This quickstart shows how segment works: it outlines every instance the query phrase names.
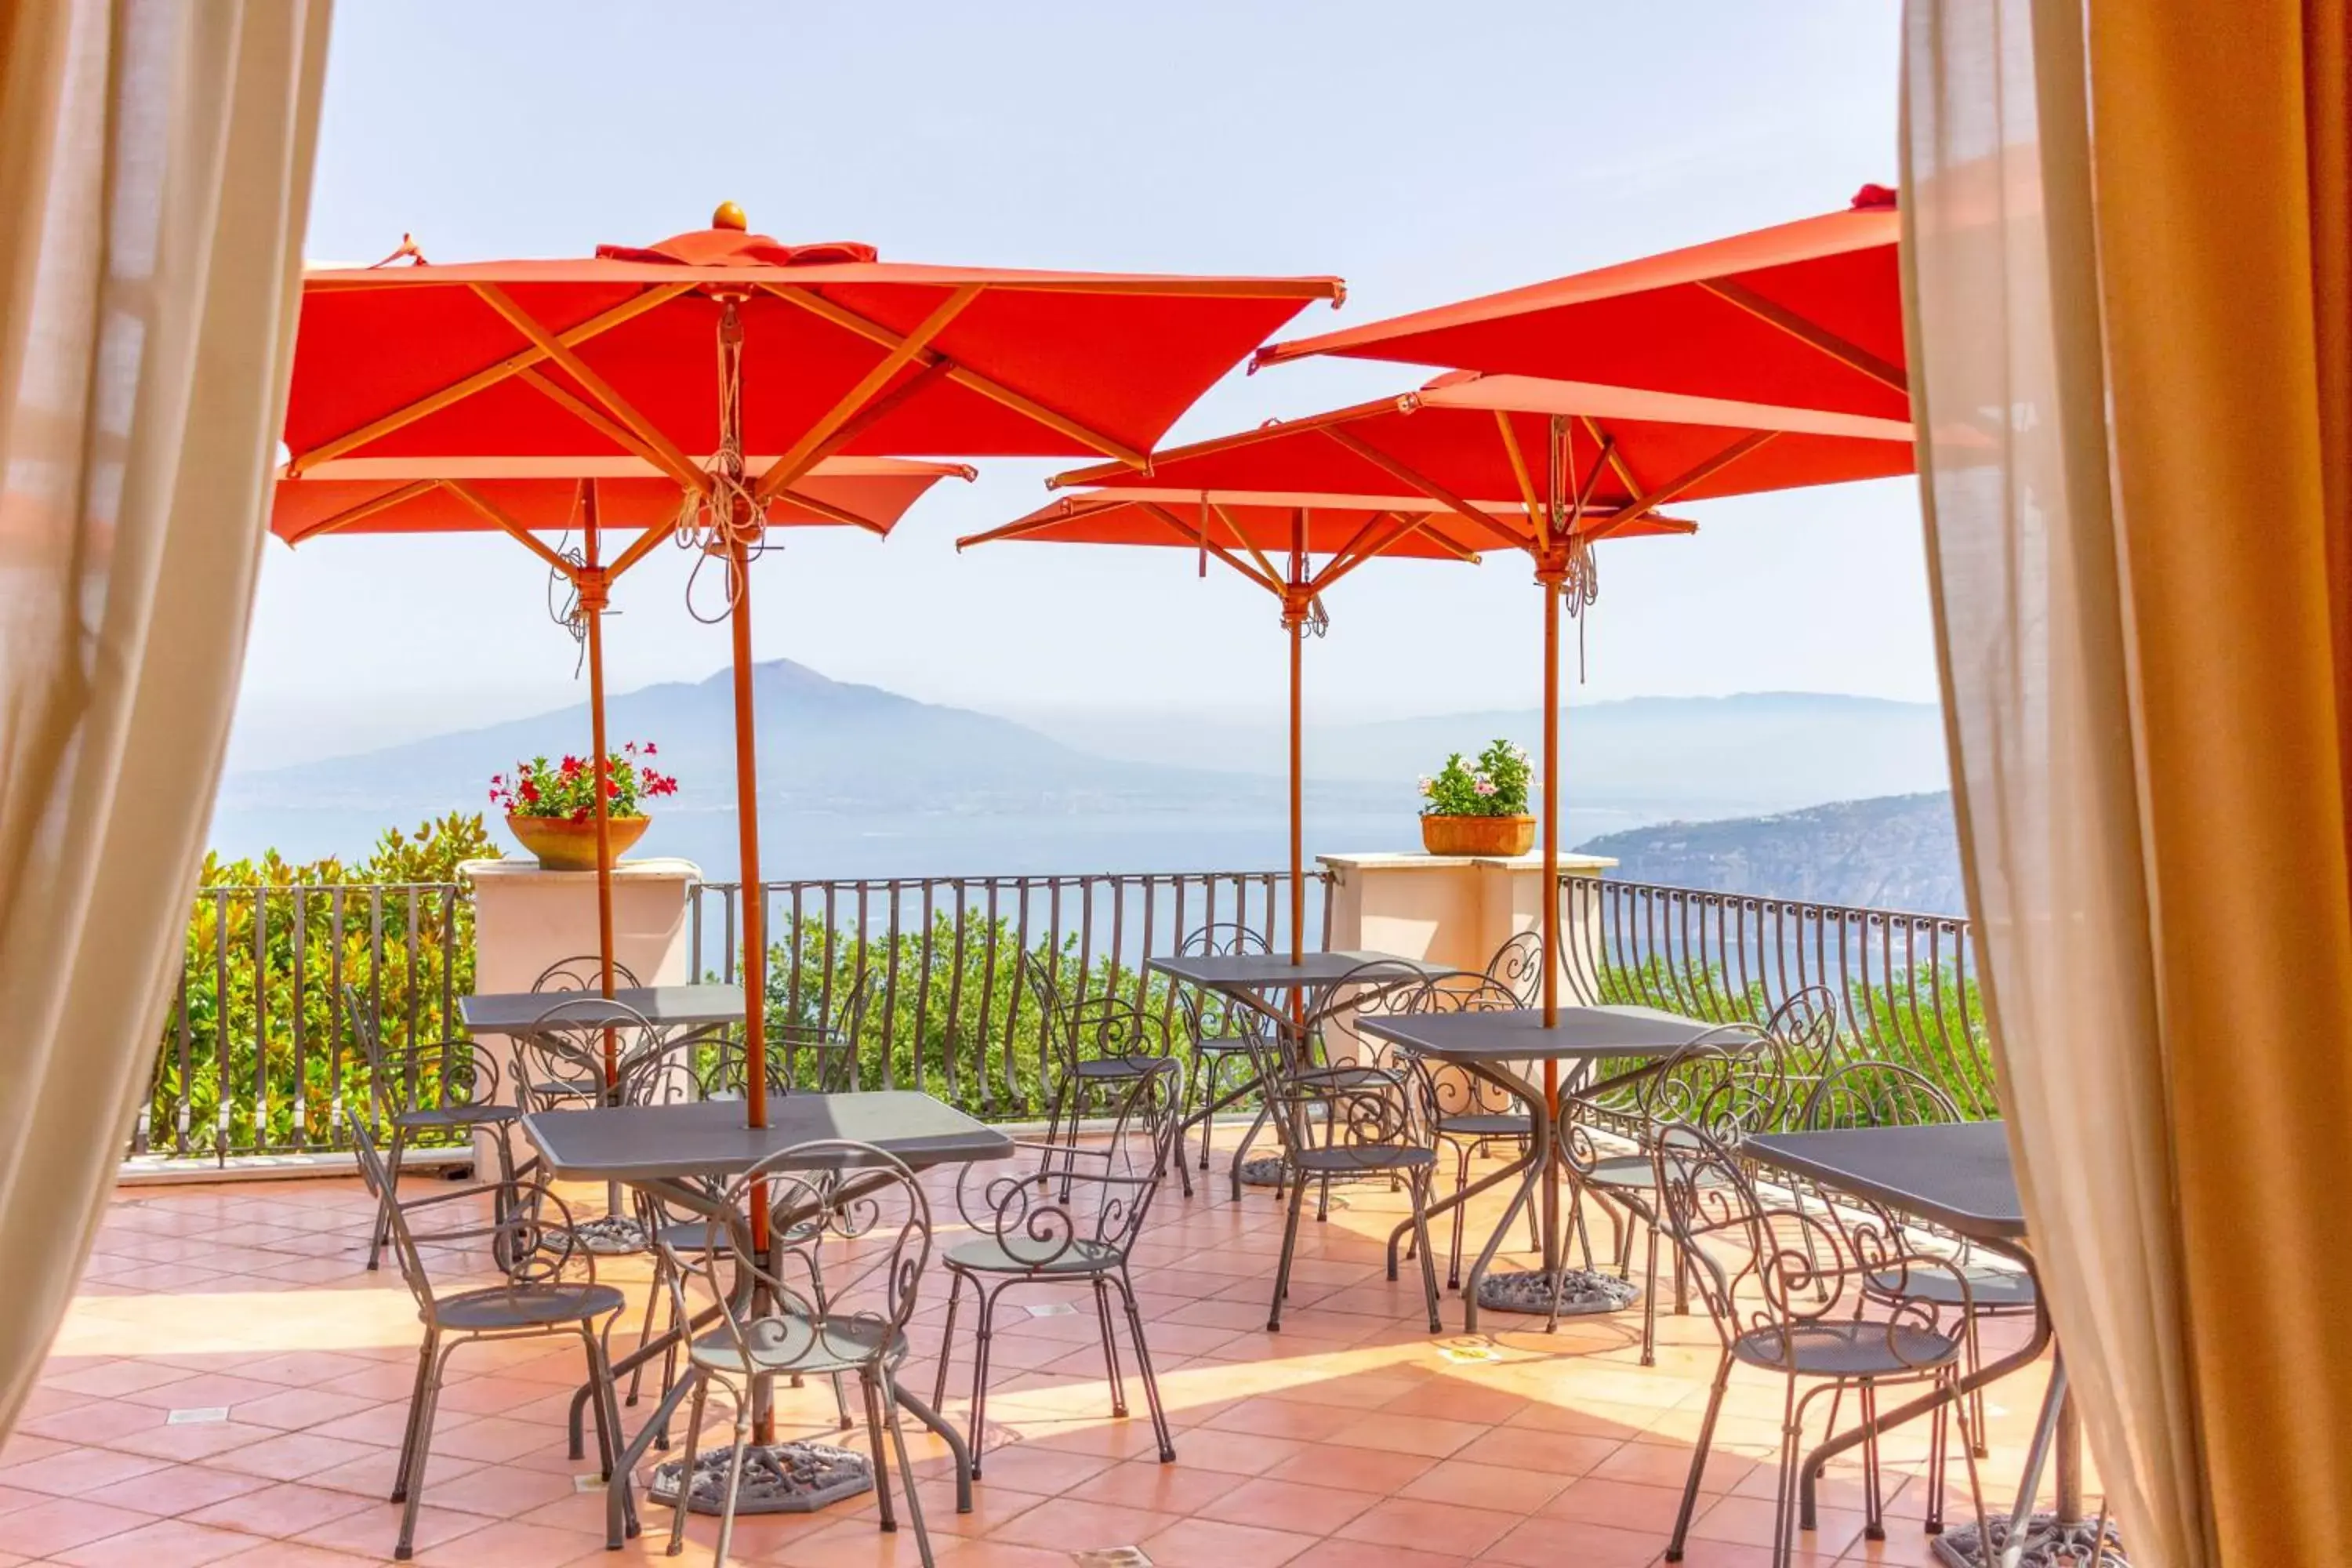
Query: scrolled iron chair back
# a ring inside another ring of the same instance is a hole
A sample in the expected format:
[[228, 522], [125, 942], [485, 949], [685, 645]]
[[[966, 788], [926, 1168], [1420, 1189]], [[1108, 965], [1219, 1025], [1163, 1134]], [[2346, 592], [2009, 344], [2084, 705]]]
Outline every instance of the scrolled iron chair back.
[[1357, 1034], [1358, 1048], [1364, 1050], [1368, 1058], [1351, 1062], [1332, 1056], [1329, 1037], [1332, 1026], [1340, 1022], [1411, 1015], [1423, 1010], [1424, 992], [1430, 977], [1428, 970], [1394, 960], [1374, 960], [1356, 966], [1325, 990], [1310, 1019], [1310, 1032], [1320, 1040], [1326, 1064], [1337, 1067], [1353, 1066], [1369, 1070], [1378, 1070], [1371, 1059], [1377, 1043]]
[[1844, 1011], [1835, 992], [1826, 985], [1816, 984], [1801, 987], [1783, 998], [1764, 1021], [1763, 1030], [1780, 1043], [1790, 1084], [1800, 1089], [1787, 1108], [1791, 1119], [1802, 1111], [1805, 1091], [1835, 1070], [1844, 1058]]
[[[843, 993], [830, 1020], [813, 1024], [770, 1022], [765, 1031], [766, 1079], [771, 1095], [798, 1092], [832, 1094], [854, 1091], [858, 1086], [860, 1045], [873, 986], [874, 970], [862, 967]], [[698, 1059], [701, 1091], [706, 1098], [742, 1099], [748, 1091], [748, 1055], [740, 1036], [731, 1033], [716, 1038]]]
[[[600, 953], [576, 954], [555, 961], [541, 971], [530, 988], [532, 993], [600, 992], [603, 986], [603, 960]], [[641, 988], [641, 982], [627, 966], [615, 960], [612, 966], [615, 987]]]
[[497, 1101], [501, 1089], [496, 1060], [468, 1039], [455, 1038], [390, 1047], [383, 1041], [380, 1017], [355, 984], [346, 982], [343, 989], [344, 1015], [369, 1068], [369, 1099], [379, 1125], [400, 1113]]
[[[1427, 1113], [1434, 1122], [1459, 1116], [1508, 1114], [1517, 1108], [1517, 1100], [1508, 1091], [1457, 1065], [1414, 1056], [1409, 1060], [1425, 1098]], [[1411, 996], [1413, 1011], [1431, 1014], [1455, 1014], [1517, 1010], [1524, 1005], [1517, 991], [1494, 974], [1492, 966], [1485, 974], [1463, 972], [1433, 975]]]
[[[764, 1199], [772, 1241], [767, 1256], [754, 1256], [723, 1218], [667, 1230], [659, 1243], [668, 1267], [665, 1274], [682, 1322], [714, 1300], [738, 1354], [765, 1371], [789, 1371], [797, 1362], [822, 1360], [846, 1343], [870, 1347], [879, 1361], [915, 1312], [919, 1285], [933, 1246], [929, 1205], [913, 1172], [886, 1150], [844, 1139], [803, 1142], [769, 1156], [727, 1184], [721, 1203], [728, 1212], [742, 1215]], [[753, 1314], [738, 1310], [739, 1284], [767, 1306]]]
[[1022, 975], [1037, 1009], [1042, 1063], [1050, 1063], [1055, 1074], [1066, 1077], [1075, 1074], [1077, 1055], [1075, 1038], [1069, 1029], [1068, 1007], [1052, 967], [1034, 953], [1024, 952], [1022, 957]]
[[[1427, 1107], [1423, 1094], [1405, 1071], [1349, 1062], [1320, 1064], [1294, 1047], [1287, 1030], [1252, 1045], [1254, 1062], [1264, 1082], [1266, 1110], [1283, 1146], [1292, 1150], [1396, 1146], [1420, 1142]], [[1325, 1026], [1342, 1015], [1355, 1019], [1419, 1011], [1428, 978], [1425, 971], [1391, 961], [1361, 964], [1329, 988], [1315, 1016]]]
[[1546, 951], [1541, 932], [1532, 930], [1517, 933], [1501, 944], [1484, 970], [1484, 978], [1507, 990], [1516, 999], [1516, 1006], [1533, 1006], [1540, 995]]
[[712, 1027], [666, 1037], [623, 1058], [614, 1100], [626, 1106], [685, 1105], [709, 1097], [707, 1087], [712, 1077], [710, 1060], [725, 1045]]
[[1866, 1058], [1847, 1061], [1833, 1068], [1811, 1088], [1796, 1119], [1801, 1131], [1843, 1128], [1942, 1125], [1960, 1121], [1962, 1114], [1951, 1095], [1927, 1075], [1906, 1064]]
[[[593, 1285], [596, 1275], [593, 1256], [578, 1245], [568, 1208], [544, 1184], [508, 1181], [464, 1187], [385, 1206], [392, 1247], [401, 1274], [428, 1321], [432, 1321], [436, 1300], [425, 1247], [461, 1249], [460, 1244], [485, 1244], [500, 1270], [504, 1288], [511, 1291], [551, 1285], [574, 1278]], [[356, 1120], [351, 1128], [362, 1178], [371, 1195], [382, 1201], [389, 1186], [389, 1173], [371, 1130]], [[464, 1218], [451, 1226], [419, 1233], [411, 1223], [410, 1215], [421, 1209], [478, 1200], [489, 1204], [489, 1218]]]
[[1711, 1128], [1735, 1142], [1742, 1135], [1741, 1112], [1753, 1110], [1759, 1089], [1771, 1089], [1775, 1104], [1785, 1090], [1773, 1058], [1748, 1060], [1768, 1050], [1770, 1039], [1754, 1025], [1736, 1023], [1713, 1027], [1655, 1059], [1628, 1063], [1580, 1093], [1563, 1095], [1554, 1132], [1566, 1163], [1580, 1173], [1592, 1174], [1612, 1156], [1595, 1138], [1596, 1122], [1645, 1148], [1667, 1129], [1683, 1124]]
[[1080, 1249], [1126, 1255], [1141, 1234], [1162, 1174], [1175, 1155], [1181, 1084], [1176, 1063], [1170, 1062], [1126, 1084], [1108, 1130], [1089, 1131], [1082, 1141], [1023, 1144], [1043, 1153], [1043, 1171], [1024, 1167], [1016, 1173], [991, 1173], [992, 1167], [968, 1166], [956, 1192], [960, 1210], [973, 1232], [994, 1242], [1023, 1268], [1043, 1271]]
[[1067, 1035], [1081, 1059], [1091, 1061], [1123, 1061], [1142, 1071], [1171, 1057], [1171, 1040], [1158, 1016], [1141, 1009], [1129, 998], [1105, 994], [1090, 997], [1069, 1007], [1065, 1014]]
[[[1872, 1215], [1858, 1216], [1769, 1199], [1753, 1179], [1737, 1152], [1696, 1125], [1676, 1124], [1654, 1142], [1658, 1226], [1687, 1260], [1693, 1284], [1727, 1346], [1742, 1340], [1769, 1365], [1795, 1368], [1807, 1333], [1827, 1325], [1834, 1331], [1870, 1321], [1865, 1314], [1879, 1311], [1874, 1328], [1853, 1331], [1881, 1336], [1894, 1361], [1927, 1373], [1945, 1362], [1967, 1310], [1968, 1279], [1952, 1259], [1919, 1254]], [[1962, 1304], [1957, 1309], [1902, 1293], [1902, 1282], [1931, 1272], [1952, 1285]]]
[[[1215, 999], [1216, 1012], [1213, 1017], [1203, 1005], [1213, 1001], [1197, 986], [1187, 984], [1175, 986], [1178, 1004], [1182, 1012], [1189, 1037], [1195, 1039], [1255, 1032], [1260, 1025], [1253, 1010]], [[1178, 946], [1178, 956], [1270, 955], [1272, 946], [1265, 934], [1239, 921], [1207, 923], [1186, 935]]]
[[517, 1041], [518, 1093], [524, 1109], [532, 1111], [606, 1102], [618, 1084], [606, 1080], [606, 1041], [609, 1034], [616, 1071], [660, 1048], [663, 1032], [637, 1010], [593, 993], [569, 993], [551, 1001]]

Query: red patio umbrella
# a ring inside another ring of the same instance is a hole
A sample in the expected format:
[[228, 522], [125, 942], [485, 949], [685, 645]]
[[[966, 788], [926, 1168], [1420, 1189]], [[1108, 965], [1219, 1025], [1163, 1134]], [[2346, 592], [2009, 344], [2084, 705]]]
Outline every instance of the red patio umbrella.
[[[290, 546], [332, 534], [504, 532], [538, 556], [568, 585], [573, 602], [564, 618], [583, 640], [590, 689], [592, 749], [599, 785], [594, 792], [601, 982], [605, 995], [612, 994], [614, 943], [611, 853], [604, 775], [608, 755], [601, 616], [620, 568], [604, 565], [604, 541], [614, 532], [655, 535], [675, 528], [679, 503], [677, 481], [642, 458], [333, 458], [275, 485], [270, 530]], [[971, 479], [964, 466], [886, 458], [831, 458], [823, 461], [769, 507], [770, 526], [853, 525], [883, 536], [929, 487], [949, 475]], [[541, 533], [580, 533], [577, 552], [547, 542]], [[746, 467], [763, 473], [768, 464], [752, 458]], [[606, 1060], [608, 1081], [618, 1063]]]
[[[679, 525], [723, 565], [733, 650], [747, 1023], [748, 1116], [765, 1125], [764, 951], [753, 752], [749, 568], [775, 503], [833, 456], [1102, 456], [1134, 465], [1196, 396], [1312, 300], [1340, 297], [1336, 279], [1191, 278], [889, 264], [858, 243], [790, 246], [748, 231], [740, 210], [725, 204], [709, 226], [646, 247], [604, 246], [591, 258], [328, 270], [307, 277], [285, 430], [293, 477], [339, 458], [636, 456], [667, 475], [683, 492]], [[624, 572], [664, 536], [650, 528], [607, 568]], [[778, 454], [757, 472], [745, 453]]]
[[1904, 419], [1909, 415], [1897, 253], [1899, 221], [1893, 190], [1865, 185], [1848, 209], [1263, 349], [1252, 366], [1325, 354], [1611, 384]]
[[[1380, 556], [1477, 562], [1479, 547], [1517, 543], [1518, 533], [1501, 515], [1509, 503], [1477, 508], [1474, 517], [1423, 495], [1369, 496], [1315, 491], [1184, 489], [1142, 485], [1070, 496], [998, 529], [959, 540], [958, 549], [1002, 541], [1176, 547], [1197, 552], [1203, 566], [1213, 557], [1277, 598], [1289, 647], [1288, 722], [1290, 941], [1292, 963], [1302, 958], [1305, 913], [1303, 834], [1303, 646], [1307, 632], [1328, 625], [1320, 600], [1328, 588], [1366, 563]], [[1689, 526], [1652, 519], [1636, 525], [1636, 532], [1686, 531]]]
[[[1470, 528], [1498, 531], [1533, 556], [1545, 603], [1542, 920], [1547, 949], [1541, 1002], [1547, 1026], [1557, 1016], [1559, 826], [1559, 619], [1563, 602], [1577, 616], [1596, 594], [1594, 545], [1642, 527], [1664, 504], [1912, 473], [1911, 426], [1901, 421], [1527, 378], [1454, 374], [1409, 394], [1160, 451], [1144, 476], [1103, 465], [1055, 477], [1049, 484], [1101, 486], [1113, 494], [1139, 487], [1307, 490], [1332, 496], [1406, 491], [1439, 504]], [[1501, 512], [1463, 498], [1515, 495], [1517, 506]], [[1547, 1099], [1557, 1099], [1556, 1064], [1546, 1063]]]

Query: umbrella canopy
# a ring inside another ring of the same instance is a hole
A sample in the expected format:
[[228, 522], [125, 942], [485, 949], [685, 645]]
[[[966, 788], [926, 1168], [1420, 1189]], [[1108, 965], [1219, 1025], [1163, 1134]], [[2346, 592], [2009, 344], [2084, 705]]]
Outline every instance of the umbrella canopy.
[[[1352, 495], [1320, 490], [1185, 489], [1140, 483], [1068, 496], [1007, 525], [958, 541], [958, 548], [1004, 541], [1181, 547], [1217, 560], [1278, 598], [1290, 647], [1289, 715], [1290, 937], [1293, 963], [1302, 956], [1305, 913], [1303, 830], [1303, 643], [1307, 629], [1327, 626], [1320, 601], [1327, 589], [1362, 565], [1381, 556], [1478, 562], [1477, 545], [1513, 538], [1508, 502], [1478, 507], [1478, 525], [1453, 505], [1421, 495]], [[1690, 531], [1692, 525], [1653, 516], [1629, 525], [1628, 532]]]
[[[792, 246], [750, 232], [740, 209], [722, 204], [709, 226], [644, 247], [603, 246], [590, 258], [320, 271], [307, 274], [284, 434], [291, 477], [347, 458], [638, 458], [672, 479], [688, 499], [679, 521], [724, 567], [734, 677], [746, 1026], [747, 1115], [765, 1125], [765, 939], [752, 729], [751, 563], [776, 506], [830, 457], [1100, 456], [1134, 465], [1196, 397], [1312, 300], [1341, 298], [1337, 279], [1199, 278], [980, 268], [882, 262], [871, 247], [845, 242]], [[665, 536], [648, 528], [604, 570], [624, 572]], [[755, 1208], [754, 1241], [764, 1246], [764, 1215]], [[776, 455], [755, 471], [750, 453]]]
[[1906, 419], [1908, 398], [1897, 253], [1899, 220], [1892, 190], [1866, 185], [1848, 209], [1264, 349], [1255, 365], [1326, 354], [1628, 386]]

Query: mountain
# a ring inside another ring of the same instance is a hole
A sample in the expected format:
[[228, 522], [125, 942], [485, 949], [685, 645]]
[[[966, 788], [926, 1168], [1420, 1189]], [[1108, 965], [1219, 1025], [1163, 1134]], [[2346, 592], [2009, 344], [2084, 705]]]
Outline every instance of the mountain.
[[1601, 836], [1578, 847], [1581, 851], [1617, 858], [1622, 879], [1809, 901], [1955, 915], [1965, 912], [1950, 795], [1943, 792], [1844, 801], [1771, 816], [1700, 822], [1675, 821]]
[[[1638, 698], [1570, 706], [1563, 723], [1563, 777], [1580, 809], [1614, 812], [1622, 822], [1762, 816], [1828, 801], [1941, 789], [1948, 779], [1940, 712], [1935, 705], [1833, 694], [1767, 692], [1712, 698]], [[1409, 806], [1414, 782], [1454, 751], [1474, 752], [1498, 735], [1537, 749], [1542, 731], [1539, 708], [1485, 710], [1360, 723], [1315, 723], [1310, 713], [1305, 742], [1309, 777], [1379, 787]], [[1280, 775], [1286, 751], [1278, 719], [1253, 721], [1205, 712], [1171, 722], [1168, 714], [1042, 709], [1021, 716], [1036, 730], [1097, 755], [1169, 765], [1213, 758], [1216, 766]]]

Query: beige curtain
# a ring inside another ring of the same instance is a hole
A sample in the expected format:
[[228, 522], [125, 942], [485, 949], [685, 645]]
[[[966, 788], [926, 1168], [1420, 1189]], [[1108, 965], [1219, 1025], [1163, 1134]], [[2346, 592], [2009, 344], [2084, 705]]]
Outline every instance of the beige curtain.
[[2341, 0], [1911, 0], [1906, 12], [1904, 203], [1916, 405], [1958, 809], [2005, 1110], [2053, 1312], [2102, 1475], [2138, 1568], [2341, 1562], [2352, 1523], [2352, 913], [2347, 913], [2346, 720], [2352, 715], [2347, 305], [2346, 15]]
[[258, 562], [292, 334], [326, 33], [328, 0], [0, 0], [0, 1257], [9, 1260], [9, 1308], [0, 1318], [0, 1426], [14, 1419], [68, 1299], [149, 1073], [219, 772]]

